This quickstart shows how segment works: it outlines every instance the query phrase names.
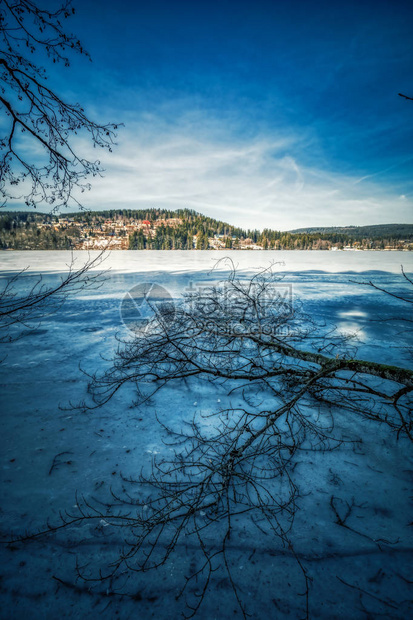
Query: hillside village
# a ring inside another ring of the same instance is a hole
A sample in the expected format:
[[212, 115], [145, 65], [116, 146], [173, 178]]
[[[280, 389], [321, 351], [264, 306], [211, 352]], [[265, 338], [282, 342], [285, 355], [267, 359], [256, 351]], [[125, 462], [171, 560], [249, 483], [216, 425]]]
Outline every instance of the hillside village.
[[[136, 239], [144, 238], [144, 242], [139, 245], [145, 245], [136, 249], [152, 249], [150, 244], [155, 242], [158, 233], [178, 229], [183, 226], [184, 220], [178, 217], [168, 218], [161, 218], [153, 220], [125, 218], [121, 216], [114, 219], [106, 219], [92, 226], [86, 222], [77, 220], [72, 217], [59, 217], [56, 222], [42, 222], [36, 226], [43, 232], [53, 232], [65, 233], [79, 240], [73, 244], [73, 248], [79, 250], [101, 249], [110, 244], [111, 249], [131, 249], [131, 244], [136, 243]], [[260, 250], [264, 249], [262, 243], [255, 243], [251, 238], [232, 235], [232, 230], [208, 237], [208, 248], [199, 246], [205, 245], [205, 235], [198, 231], [191, 235], [189, 241], [189, 247], [179, 249], [209, 249], [224, 250], [230, 248], [239, 249]], [[159, 249], [175, 249], [173, 248], [155, 248]]]
[[0, 249], [17, 249], [21, 250], [42, 249], [66, 249], [89, 250], [109, 247], [114, 250], [152, 250], [226, 250], [230, 249], [245, 250], [345, 250], [413, 250], [413, 225], [384, 225], [380, 226], [315, 229], [302, 229], [286, 232], [271, 230], [245, 230], [189, 210], [174, 211], [151, 209], [149, 210], [125, 210], [77, 213], [60, 215], [20, 212], [5, 212], [0, 214]]

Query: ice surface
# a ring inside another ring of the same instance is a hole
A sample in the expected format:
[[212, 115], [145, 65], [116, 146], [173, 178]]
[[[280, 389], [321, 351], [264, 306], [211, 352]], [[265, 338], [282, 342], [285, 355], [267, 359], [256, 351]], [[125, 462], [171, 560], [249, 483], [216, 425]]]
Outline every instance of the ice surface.
[[[104, 266], [111, 268], [103, 288], [69, 299], [59, 312], [28, 328], [21, 339], [2, 348], [0, 369], [2, 424], [1, 534], [39, 528], [48, 520], [57, 523], [60, 510], [75, 510], [76, 492], [105, 503], [111, 488], [120, 488], [122, 475], [132, 476], [149, 465], [156, 454], [166, 450], [154, 414], [171, 425], [230, 405], [241, 406], [243, 401], [229, 396], [224, 386], [212, 388], [200, 380], [166, 388], [147, 406], [133, 407], [134, 390], [127, 386], [102, 408], [83, 414], [68, 405], [85, 397], [87, 382], [78, 365], [88, 372], [107, 367], [117, 344], [116, 335], [128, 336], [119, 311], [123, 296], [136, 284], [152, 282], [162, 285], [175, 297], [220, 278], [228, 267], [222, 263], [220, 271], [209, 272], [221, 255], [215, 252], [113, 252]], [[302, 492], [293, 532], [295, 550], [311, 576], [310, 618], [407, 618], [413, 615], [411, 498], [413, 470], [411, 446], [370, 422], [344, 413], [336, 419], [336, 430], [351, 441], [332, 452], [302, 452], [294, 472]], [[183, 545], [165, 569], [143, 575], [136, 581], [137, 597], [105, 596], [79, 582], [79, 591], [62, 585], [61, 580], [73, 584], [75, 561], [104, 563], [122, 542], [110, 539], [110, 526], [103, 522], [30, 543], [2, 547], [0, 617], [6, 619], [99, 618], [178, 619], [184, 607], [182, 600], [174, 600], [184, 576], [201, 562], [191, 545]], [[401, 290], [400, 265], [408, 272], [413, 272], [412, 254], [397, 252], [231, 252], [231, 257], [247, 275], [272, 260], [286, 262], [280, 267], [296, 301], [315, 318], [344, 332], [358, 332], [359, 356], [391, 364], [411, 365], [412, 336], [401, 319], [407, 318], [404, 304], [360, 284], [369, 280], [394, 291]], [[231, 544], [231, 556], [241, 591], [253, 618], [302, 618], [305, 610], [302, 575], [290, 550], [245, 524]], [[1, 278], [31, 265], [20, 286], [28, 286], [34, 273], [43, 273], [46, 282], [54, 283], [71, 259], [66, 252], [2, 252], [1, 257]], [[211, 592], [197, 616], [206, 619], [241, 616], [224, 573], [217, 572], [211, 585]], [[353, 504], [348, 529], [338, 526], [330, 502], [333, 495], [340, 514]], [[75, 253], [80, 264], [86, 254]]]
[[[179, 272], [204, 272], [213, 268], [219, 260], [222, 260], [221, 270], [225, 268], [225, 258], [229, 258], [244, 271], [268, 266], [271, 261], [279, 263], [285, 272], [299, 273], [315, 271], [333, 273], [380, 271], [390, 273], [399, 273], [401, 263], [407, 272], [413, 270], [413, 259], [411, 253], [399, 251], [380, 252], [376, 251], [344, 251], [338, 252], [318, 251], [228, 251], [224, 253], [216, 251], [137, 251], [113, 251], [107, 263], [114, 270], [137, 273], [154, 271]], [[32, 272], [62, 271], [71, 261], [72, 253], [68, 251], [7, 251], [1, 253], [0, 260], [1, 269], [9, 271], [20, 270], [28, 267]], [[74, 251], [73, 255], [81, 264], [87, 254], [93, 257], [98, 255], [99, 251]]]

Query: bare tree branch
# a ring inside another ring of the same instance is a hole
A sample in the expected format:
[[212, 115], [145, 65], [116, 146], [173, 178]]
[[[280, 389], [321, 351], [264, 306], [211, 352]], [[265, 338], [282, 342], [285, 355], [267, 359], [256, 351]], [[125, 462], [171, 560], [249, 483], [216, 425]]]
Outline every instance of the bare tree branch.
[[93, 258], [90, 257], [78, 268], [79, 259], [75, 259], [73, 255], [71, 261], [67, 266], [67, 272], [62, 275], [58, 284], [51, 286], [46, 284], [41, 275], [29, 275], [27, 268], [10, 277], [4, 277], [0, 279], [0, 344], [8, 343], [19, 338], [27, 328], [33, 328], [41, 323], [45, 317], [57, 311], [69, 296], [74, 295], [84, 290], [99, 288], [105, 281], [107, 271], [100, 268], [107, 256], [106, 249]]
[[[84, 158], [77, 152], [73, 138], [78, 135], [88, 135], [92, 145], [111, 150], [114, 144], [116, 124], [99, 124], [89, 119], [80, 105], [67, 103], [46, 84], [47, 74], [33, 59], [37, 53], [45, 52], [52, 63], [62, 62], [66, 68], [70, 64], [68, 54], [77, 53], [89, 57], [78, 39], [64, 31], [62, 22], [75, 13], [70, 0], [66, 1], [57, 11], [43, 10], [30, 0], [2, 1], [0, 8], [0, 105], [9, 121], [2, 129], [5, 133], [0, 138], [0, 189], [3, 199], [3, 207], [11, 200], [24, 201], [25, 205], [32, 207], [44, 202], [56, 209], [66, 205], [70, 199], [77, 203], [74, 193], [76, 188], [83, 192], [91, 186], [85, 181], [87, 177], [101, 175], [103, 171], [99, 161], [91, 161]], [[36, 146], [40, 153], [29, 158], [30, 147]]]

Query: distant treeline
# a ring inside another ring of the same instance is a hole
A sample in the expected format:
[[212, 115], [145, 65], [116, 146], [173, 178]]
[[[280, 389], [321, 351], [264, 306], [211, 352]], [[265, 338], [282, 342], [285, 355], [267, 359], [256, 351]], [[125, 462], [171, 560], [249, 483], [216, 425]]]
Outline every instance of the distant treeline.
[[[58, 215], [27, 212], [0, 212], [0, 249], [65, 249], [78, 247], [84, 240], [105, 237], [109, 240], [114, 237], [125, 239], [125, 248], [166, 250], [181, 249], [207, 249], [212, 246], [209, 240], [218, 237], [225, 248], [232, 249], [256, 245], [266, 249], [323, 249], [351, 247], [359, 247], [365, 249], [381, 249], [390, 248], [413, 249], [413, 224], [391, 224], [354, 227], [307, 228], [290, 231], [243, 229], [187, 209], [172, 210], [162, 209], [148, 209], [142, 210], [121, 209], [105, 211], [88, 211]], [[153, 226], [158, 220], [165, 220], [161, 225]], [[149, 222], [143, 227], [139, 228], [143, 221]]]
[[376, 239], [389, 238], [403, 240], [412, 238], [413, 224], [383, 224], [381, 225], [356, 226], [338, 227], [319, 227], [295, 229], [289, 232], [296, 234], [304, 234], [308, 233], [313, 234], [344, 234], [353, 239], [358, 240], [365, 238]]
[[[47, 214], [22, 212], [2, 212], [0, 215], [0, 249], [32, 250], [37, 249], [70, 249], [74, 247], [76, 236], [79, 231], [69, 229], [62, 232], [56, 232], [53, 228], [53, 224], [58, 222], [58, 218], [52, 215]], [[44, 229], [42, 225], [49, 225]]]

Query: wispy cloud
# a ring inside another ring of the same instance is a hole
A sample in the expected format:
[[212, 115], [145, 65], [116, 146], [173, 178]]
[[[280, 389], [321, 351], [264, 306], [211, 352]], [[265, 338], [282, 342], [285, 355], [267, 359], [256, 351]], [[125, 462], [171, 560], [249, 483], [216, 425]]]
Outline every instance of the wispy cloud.
[[82, 196], [82, 203], [89, 208], [192, 208], [211, 216], [223, 219], [244, 227], [259, 228], [268, 227], [283, 229], [314, 225], [338, 225], [403, 222], [411, 220], [413, 203], [411, 199], [399, 200], [404, 187], [389, 187], [366, 178], [362, 179], [337, 172], [329, 172], [309, 165], [311, 145], [299, 132], [283, 131], [261, 134], [247, 138], [232, 130], [226, 123], [200, 114], [181, 117], [173, 123], [168, 123], [156, 116], [146, 116], [138, 122], [131, 123], [121, 132], [118, 146], [113, 153], [102, 160], [106, 169], [105, 178], [94, 181], [92, 192]]
[[378, 171], [371, 174], [365, 175], [355, 180], [354, 183], [356, 185], [364, 181], [384, 174], [389, 171], [394, 170], [401, 167], [407, 163], [413, 161], [413, 156], [401, 158], [395, 163], [389, 166], [384, 169]]

